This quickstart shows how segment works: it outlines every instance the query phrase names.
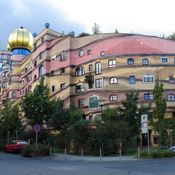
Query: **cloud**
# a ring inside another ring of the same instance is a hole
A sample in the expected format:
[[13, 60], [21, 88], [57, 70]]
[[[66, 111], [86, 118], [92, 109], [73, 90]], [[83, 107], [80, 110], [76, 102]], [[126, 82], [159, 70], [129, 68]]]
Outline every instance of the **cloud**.
[[76, 0], [72, 1], [68, 0], [60, 1], [62, 0], [44, 0], [53, 7], [57, 9], [64, 14], [64, 16], [71, 21], [78, 22], [85, 26], [87, 31], [91, 32], [91, 29], [94, 22], [98, 23], [101, 27], [101, 30], [105, 32], [113, 32], [117, 28], [122, 32], [128, 32], [133, 31], [131, 32], [148, 33], [163, 33], [167, 34], [175, 31], [175, 21], [171, 20], [174, 15], [174, 7], [175, 3], [174, 0], [131, 0], [103, 0], [105, 1], [97, 0], [87, 0], [89, 1]]
[[6, 0], [1, 3], [0, 20], [0, 49], [6, 49], [7, 42], [9, 34], [14, 30], [22, 26], [28, 29], [31, 33], [35, 32], [38, 33], [44, 28], [44, 24], [49, 21], [51, 28], [59, 32], [65, 31], [65, 33], [67, 33], [73, 30], [77, 34], [82, 32], [83, 30], [84, 32], [84, 26], [79, 23], [75, 23], [71, 21], [70, 21], [59, 11], [46, 3], [45, 0]]
[[25, 4], [23, 0], [11, 0], [11, 4], [10, 4], [13, 10], [13, 14], [16, 16], [22, 15], [25, 16], [30, 14], [30, 12], [28, 8]]
[[64, 30], [66, 33], [71, 31], [75, 31], [75, 33], [88, 32], [92, 33], [92, 27], [95, 22], [100, 25], [100, 30], [103, 32], [114, 32], [117, 27], [119, 32], [130, 32], [137, 33], [158, 35], [163, 34], [167, 35], [172, 34], [175, 30], [174, 10], [175, 2], [174, 0], [105, 0], [87, 0], [89, 1], [76, 0], [70, 1], [72, 0], [6, 0], [1, 2], [0, 21], [0, 49], [5, 48], [5, 41], [7, 41], [8, 36], [11, 31], [18, 27], [23, 26], [30, 30], [32, 33], [35, 32], [37, 33], [42, 30], [45, 22], [49, 22], [54, 30], [61, 32]]

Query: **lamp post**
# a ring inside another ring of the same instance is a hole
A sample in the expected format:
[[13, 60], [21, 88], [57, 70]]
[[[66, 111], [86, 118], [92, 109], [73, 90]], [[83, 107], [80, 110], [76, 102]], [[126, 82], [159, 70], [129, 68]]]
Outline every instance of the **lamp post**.
[[100, 123], [100, 161], [102, 157], [104, 152], [103, 149], [103, 123], [104, 125], [103, 116], [103, 103], [102, 102], [106, 100], [98, 100], [99, 103], [100, 101], [100, 110], [101, 114]]

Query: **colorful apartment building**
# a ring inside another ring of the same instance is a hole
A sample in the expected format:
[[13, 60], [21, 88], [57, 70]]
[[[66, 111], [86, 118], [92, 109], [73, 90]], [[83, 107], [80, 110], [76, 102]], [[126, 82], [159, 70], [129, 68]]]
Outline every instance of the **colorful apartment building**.
[[[32, 36], [27, 30], [22, 27], [12, 32], [9, 37], [8, 46], [8, 51], [0, 51], [1, 77], [0, 103], [2, 106], [2, 100], [8, 95], [10, 99], [18, 101], [29, 91], [33, 91], [40, 78], [44, 76], [46, 83], [50, 90], [50, 96], [59, 98], [64, 101], [65, 107], [68, 107], [73, 104], [83, 109], [88, 119], [94, 118], [101, 113], [101, 109], [108, 106], [113, 107], [120, 105], [125, 98], [125, 93], [130, 90], [137, 90], [139, 93], [139, 105], [151, 105], [154, 109], [153, 96], [152, 92], [157, 78], [164, 86], [164, 96], [167, 101], [167, 116], [170, 117], [174, 116], [175, 98], [175, 42], [173, 41], [153, 36], [148, 36], [135, 34], [103, 33], [81, 37], [75, 37], [56, 32], [49, 28], [48, 23], [45, 28], [37, 35]], [[91, 89], [85, 81], [85, 76], [91, 72], [94, 76], [94, 83]], [[151, 131], [152, 139], [151, 143], [154, 144], [154, 138], [157, 134]]]

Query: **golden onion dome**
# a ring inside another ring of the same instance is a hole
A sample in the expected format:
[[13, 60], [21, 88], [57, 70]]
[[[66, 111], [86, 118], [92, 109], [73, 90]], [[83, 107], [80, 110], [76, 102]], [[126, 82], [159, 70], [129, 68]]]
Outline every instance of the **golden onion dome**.
[[9, 35], [8, 46], [7, 45], [8, 50], [12, 51], [14, 49], [18, 48], [22, 48], [26, 49], [30, 51], [32, 51], [33, 47], [33, 37], [31, 33], [24, 28], [23, 27], [19, 27], [21, 28], [15, 30]]

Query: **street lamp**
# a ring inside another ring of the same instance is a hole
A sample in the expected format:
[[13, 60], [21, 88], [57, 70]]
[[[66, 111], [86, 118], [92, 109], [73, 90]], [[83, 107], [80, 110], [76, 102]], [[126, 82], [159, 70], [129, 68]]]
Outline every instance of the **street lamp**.
[[100, 123], [100, 159], [101, 161], [101, 157], [103, 156], [103, 123], [104, 125], [103, 116], [103, 103], [102, 102], [106, 100], [103, 100], [99, 99], [98, 102], [100, 102], [100, 110], [101, 114]]

